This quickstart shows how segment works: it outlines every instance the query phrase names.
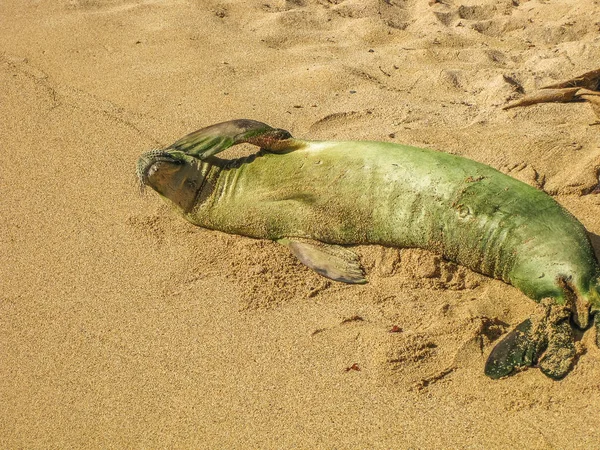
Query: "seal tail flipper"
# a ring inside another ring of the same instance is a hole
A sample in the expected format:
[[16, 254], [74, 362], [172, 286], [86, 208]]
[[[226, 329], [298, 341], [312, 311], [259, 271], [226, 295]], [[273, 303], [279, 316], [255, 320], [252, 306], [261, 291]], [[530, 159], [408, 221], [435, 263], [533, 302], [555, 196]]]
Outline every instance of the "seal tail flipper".
[[290, 250], [301, 262], [321, 275], [333, 280], [353, 284], [363, 284], [367, 282], [365, 278], [363, 270], [357, 255], [351, 251], [343, 247], [305, 239], [296, 239], [286, 238], [276, 241], [281, 244], [286, 245]]
[[490, 378], [497, 379], [509, 375], [515, 368], [523, 366], [532, 365], [538, 353], [537, 344], [531, 337], [533, 325], [531, 319], [527, 319], [510, 332], [494, 348], [487, 359], [484, 372]]
[[573, 330], [567, 318], [557, 323], [553, 323], [549, 325], [548, 338], [548, 346], [546, 350], [539, 360], [538, 364], [541, 371], [547, 376], [554, 379], [561, 379], [566, 376], [573, 366], [577, 353], [573, 336]]
[[545, 308], [544, 312], [526, 320], [520, 324], [498, 343], [490, 354], [485, 366], [485, 374], [494, 379], [509, 375], [515, 368], [537, 364], [542, 372], [547, 376], [553, 379], [561, 379], [570, 371], [577, 355], [572, 329], [569, 320], [569, 309], [556, 305]]
[[273, 152], [284, 152], [291, 151], [300, 146], [302, 141], [293, 139], [290, 133], [285, 130], [273, 128], [261, 122], [245, 119], [238, 119], [217, 124], [198, 130], [180, 139], [168, 147], [168, 151], [180, 151], [200, 159], [205, 159], [223, 151], [232, 146], [242, 143], [249, 143]]

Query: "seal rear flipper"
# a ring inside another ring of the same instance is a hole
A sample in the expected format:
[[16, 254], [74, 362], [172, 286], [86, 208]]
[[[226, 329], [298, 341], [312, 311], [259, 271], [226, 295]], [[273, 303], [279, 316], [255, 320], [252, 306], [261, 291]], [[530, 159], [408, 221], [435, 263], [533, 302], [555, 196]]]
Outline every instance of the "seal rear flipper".
[[213, 125], [196, 131], [185, 136], [169, 146], [167, 150], [180, 151], [200, 159], [205, 159], [221, 152], [234, 145], [242, 143], [249, 143], [273, 152], [286, 152], [298, 147], [301, 141], [294, 140], [289, 132], [281, 129], [273, 128], [261, 122], [245, 119], [239, 119]]
[[570, 311], [567, 307], [559, 305], [550, 305], [542, 303], [539, 307], [543, 310], [520, 324], [503, 339], [492, 351], [488, 358], [485, 368], [485, 375], [495, 379], [508, 375], [517, 367], [537, 365], [544, 374], [553, 379], [561, 379], [571, 370], [577, 356], [573, 333], [569, 320]]
[[321, 275], [333, 280], [353, 284], [363, 284], [367, 282], [364, 276], [364, 272], [357, 255], [353, 252], [343, 247], [306, 239], [288, 238], [277, 240], [277, 242], [287, 246], [290, 250], [301, 262]]
[[538, 364], [542, 372], [548, 377], [559, 380], [566, 376], [573, 366], [577, 353], [574, 342], [573, 331], [569, 323], [568, 319], [549, 325], [548, 338], [548, 347], [540, 359]]
[[516, 368], [533, 364], [539, 352], [540, 343], [533, 336], [533, 325], [531, 319], [527, 319], [521, 323], [506, 336], [494, 347], [487, 360], [485, 366], [485, 373], [489, 378], [497, 379], [509, 375]]

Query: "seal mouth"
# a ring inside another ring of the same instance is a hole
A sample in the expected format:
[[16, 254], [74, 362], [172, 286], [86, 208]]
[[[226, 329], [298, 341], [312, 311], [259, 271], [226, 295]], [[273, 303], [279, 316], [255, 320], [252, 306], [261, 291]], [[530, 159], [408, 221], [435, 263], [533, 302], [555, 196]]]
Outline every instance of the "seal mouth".
[[149, 185], [149, 174], [153, 166], [158, 162], [167, 162], [177, 164], [182, 164], [181, 160], [177, 158], [172, 154], [163, 150], [155, 149], [156, 150], [151, 150], [141, 155], [138, 159], [136, 167], [136, 173], [139, 184], [140, 192], [144, 193], [145, 186]]

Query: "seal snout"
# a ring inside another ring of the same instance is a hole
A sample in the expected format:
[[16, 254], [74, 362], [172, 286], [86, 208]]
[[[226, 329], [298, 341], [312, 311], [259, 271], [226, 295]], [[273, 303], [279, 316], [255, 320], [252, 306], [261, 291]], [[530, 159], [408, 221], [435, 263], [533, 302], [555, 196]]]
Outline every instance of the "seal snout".
[[136, 167], [136, 174], [142, 189], [146, 185], [148, 185], [148, 179], [150, 171], [155, 163], [162, 161], [175, 163], [178, 161], [167, 152], [163, 150], [154, 149], [156, 150], [151, 150], [142, 154], [138, 159]]

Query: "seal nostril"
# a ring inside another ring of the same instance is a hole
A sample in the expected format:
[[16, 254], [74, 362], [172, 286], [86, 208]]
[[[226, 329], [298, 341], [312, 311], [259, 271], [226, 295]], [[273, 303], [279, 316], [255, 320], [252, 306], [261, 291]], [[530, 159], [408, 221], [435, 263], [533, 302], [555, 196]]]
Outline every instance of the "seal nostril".
[[154, 149], [149, 151], [142, 154], [138, 159], [136, 166], [136, 173], [139, 183], [140, 187], [140, 191], [143, 193], [147, 180], [147, 174], [148, 170], [157, 159], [162, 156], [165, 152], [158, 149]]
[[164, 162], [175, 165], [181, 165], [185, 164], [185, 160], [181, 157], [180, 152], [173, 152], [157, 149], [153, 149], [142, 154], [138, 159], [136, 166], [136, 173], [139, 184], [140, 193], [144, 194], [145, 186], [150, 185], [150, 181], [149, 179], [159, 168], [156, 163]]

